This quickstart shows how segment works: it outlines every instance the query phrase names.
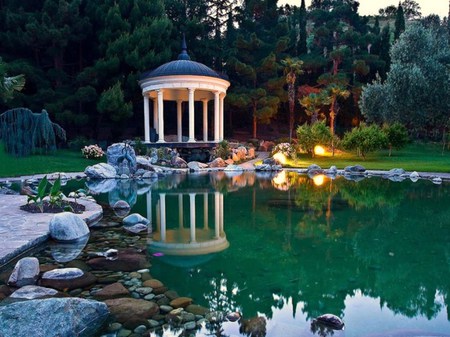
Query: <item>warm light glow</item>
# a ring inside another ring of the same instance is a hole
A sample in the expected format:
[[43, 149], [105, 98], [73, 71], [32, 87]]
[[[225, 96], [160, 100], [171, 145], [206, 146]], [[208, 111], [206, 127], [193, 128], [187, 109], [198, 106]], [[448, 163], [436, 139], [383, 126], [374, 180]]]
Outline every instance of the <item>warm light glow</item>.
[[318, 145], [317, 144], [314, 148], [314, 151], [315, 155], [323, 156], [325, 154], [325, 150], [322, 146]]
[[284, 191], [287, 191], [289, 188], [288, 180], [286, 175], [286, 171], [280, 171], [272, 180], [272, 184], [276, 189]]
[[319, 175], [315, 175], [312, 179], [313, 179], [313, 183], [317, 186], [319, 186], [323, 185], [324, 182], [326, 177], [322, 174], [317, 174]]
[[273, 158], [282, 164], [286, 164], [287, 160], [286, 156], [282, 153], [278, 152], [273, 155]]

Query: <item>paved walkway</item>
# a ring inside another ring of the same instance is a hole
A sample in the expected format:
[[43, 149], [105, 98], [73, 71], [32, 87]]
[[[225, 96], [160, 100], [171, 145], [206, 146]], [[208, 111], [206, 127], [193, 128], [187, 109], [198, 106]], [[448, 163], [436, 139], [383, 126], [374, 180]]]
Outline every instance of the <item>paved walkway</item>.
[[[0, 267], [12, 259], [32, 248], [46, 241], [49, 236], [49, 224], [54, 214], [44, 213], [31, 213], [20, 210], [20, 206], [26, 204], [27, 200], [27, 196], [19, 195], [0, 195]], [[101, 206], [95, 203], [78, 199], [78, 202], [86, 206], [86, 211], [79, 215], [89, 225], [99, 220], [103, 213]]]

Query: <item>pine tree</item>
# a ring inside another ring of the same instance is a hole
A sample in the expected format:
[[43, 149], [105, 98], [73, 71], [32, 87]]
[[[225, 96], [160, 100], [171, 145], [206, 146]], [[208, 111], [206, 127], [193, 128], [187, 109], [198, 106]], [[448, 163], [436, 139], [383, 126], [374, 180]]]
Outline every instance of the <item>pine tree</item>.
[[401, 4], [402, 3], [399, 3], [396, 14], [395, 27], [394, 35], [394, 39], [397, 40], [401, 34], [401, 33], [405, 31], [405, 18], [403, 8]]
[[307, 53], [307, 35], [306, 28], [307, 20], [307, 16], [305, 4], [305, 0], [302, 0], [299, 12], [299, 39], [297, 51], [298, 55], [304, 54]]

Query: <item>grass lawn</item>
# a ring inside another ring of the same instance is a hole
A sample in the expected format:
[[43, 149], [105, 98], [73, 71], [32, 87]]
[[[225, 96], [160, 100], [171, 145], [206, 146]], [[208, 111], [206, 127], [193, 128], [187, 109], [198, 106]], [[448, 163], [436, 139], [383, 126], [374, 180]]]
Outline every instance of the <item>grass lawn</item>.
[[41, 173], [66, 172], [82, 172], [89, 165], [93, 165], [106, 159], [101, 160], [87, 159], [82, 156], [81, 151], [65, 150], [57, 150], [54, 154], [42, 155], [33, 155], [25, 157], [15, 157], [5, 153], [3, 146], [0, 143], [0, 177], [13, 177], [25, 175], [31, 175]]
[[333, 165], [340, 169], [350, 165], [360, 164], [367, 169], [382, 170], [388, 170], [394, 168], [402, 168], [408, 171], [435, 172], [450, 172], [450, 152], [447, 148], [442, 155], [442, 144], [428, 143], [413, 143], [398, 151], [393, 150], [391, 158], [388, 155], [388, 151], [384, 150], [368, 154], [365, 159], [356, 156], [355, 154], [346, 152], [339, 153], [334, 156], [327, 156], [311, 158], [306, 155], [301, 155], [297, 160], [289, 162], [289, 166], [296, 167], [305, 168], [314, 163], [325, 169]]

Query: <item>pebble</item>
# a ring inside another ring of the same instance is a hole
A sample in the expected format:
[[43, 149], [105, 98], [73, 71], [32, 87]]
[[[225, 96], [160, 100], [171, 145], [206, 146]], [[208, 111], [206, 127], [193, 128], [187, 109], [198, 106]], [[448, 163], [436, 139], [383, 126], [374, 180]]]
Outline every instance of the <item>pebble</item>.
[[139, 287], [141, 288], [136, 288], [135, 291], [140, 294], [142, 295], [146, 295], [150, 294], [153, 290], [153, 288], [149, 287]]
[[141, 295], [135, 292], [132, 292], [131, 295], [131, 297], [136, 299], [140, 299], [141, 296], [139, 296]]
[[143, 274], [144, 273], [149, 273], [150, 270], [148, 269], [140, 269], [142, 270], [138, 270], [137, 273]]
[[75, 289], [74, 289], [71, 291], [69, 293], [70, 296], [77, 296], [81, 294], [82, 294], [83, 290], [79, 288]]
[[134, 329], [134, 333], [142, 334], [146, 332], [147, 331], [147, 327], [144, 325], [140, 325]]
[[132, 278], [135, 279], [141, 279], [141, 273], [137, 272], [132, 272], [128, 275]]
[[117, 334], [117, 337], [129, 337], [127, 336], [131, 335], [132, 331], [130, 330], [125, 329], [121, 329]]
[[108, 331], [111, 332], [119, 330], [122, 328], [122, 324], [121, 324], [117, 322], [113, 323], [108, 326]]
[[160, 324], [158, 321], [150, 319], [151, 320], [148, 320], [150, 327], [153, 328], [158, 327]]
[[160, 308], [161, 312], [169, 313], [169, 311], [170, 313], [173, 309], [174, 308], [168, 305], [161, 305]]
[[192, 330], [196, 328], [196, 324], [195, 321], [191, 321], [189, 322], [188, 322], [184, 324], [184, 328], [187, 330]]
[[151, 300], [155, 298], [155, 295], [152, 293], [149, 294], [145, 296], [144, 297], [145, 300]]

